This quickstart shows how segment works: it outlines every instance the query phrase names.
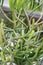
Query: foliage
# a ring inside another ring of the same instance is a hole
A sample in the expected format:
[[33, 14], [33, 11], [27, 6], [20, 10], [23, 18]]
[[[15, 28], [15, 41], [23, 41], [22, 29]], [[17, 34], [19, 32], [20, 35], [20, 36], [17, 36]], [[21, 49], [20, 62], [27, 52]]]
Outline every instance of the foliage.
[[[16, 9], [19, 10], [21, 8], [25, 8], [27, 11], [28, 9], [31, 10], [35, 8], [40, 5], [41, 1], [42, 3], [43, 1], [38, 0], [38, 2], [35, 0], [26, 0], [28, 1], [24, 0], [19, 1], [21, 0], [12, 0], [14, 1], [10, 0], [9, 1], [11, 11], [12, 10]], [[39, 8], [36, 10], [40, 10], [40, 6]]]
[[[18, 65], [35, 65], [33, 64], [38, 65], [40, 65], [41, 61], [42, 63], [43, 57], [43, 36], [41, 36], [41, 33], [43, 33], [43, 27], [42, 29], [43, 25], [42, 22], [43, 24], [42, 20], [41, 22], [37, 21], [35, 21], [34, 17], [31, 21], [31, 19], [29, 19], [28, 14], [27, 14], [25, 9], [27, 8], [28, 9], [27, 5], [25, 8], [25, 6], [28, 2], [29, 0], [27, 1], [25, 0], [26, 1], [22, 0], [21, 1], [19, 0], [12, 0], [14, 1], [10, 0], [9, 0], [10, 4], [10, 8], [12, 12], [13, 20], [13, 21], [8, 17], [6, 15], [2, 9], [0, 5], [0, 10], [5, 17], [9, 20], [8, 22], [9, 24], [9, 22], [13, 24], [12, 29], [11, 27], [7, 27], [5, 24], [3, 19], [0, 19], [0, 64], [3, 65], [7, 65], [8, 62], [10, 62], [10, 65], [12, 65], [14, 63]], [[32, 1], [31, 4], [34, 0], [31, 0], [29, 1]], [[14, 5], [15, 2], [15, 7]], [[21, 15], [22, 14], [24, 15]]]
[[[23, 64], [23, 65], [32, 65], [32, 64], [36, 63], [36, 65], [37, 65], [38, 62], [39, 62], [39, 60], [37, 60], [43, 56], [43, 37], [40, 38], [40, 34], [42, 32], [43, 33], [42, 27], [41, 26], [38, 26], [38, 27], [34, 26], [34, 24], [32, 24], [32, 27], [30, 29], [28, 29], [28, 31], [26, 32], [26, 30], [28, 28], [24, 29], [25, 32], [24, 33], [22, 32], [24, 27], [22, 28], [22, 26], [21, 27], [20, 26], [16, 28], [16, 30], [15, 29], [12, 29], [5, 26], [5, 24], [3, 23], [3, 19], [1, 20], [1, 22], [0, 22], [0, 61], [1, 61], [0, 63], [3, 65], [4, 64], [4, 65], [7, 65], [7, 62], [14, 63], [18, 65], [22, 65]], [[21, 25], [25, 26], [22, 23]], [[41, 54], [42, 56], [40, 57]], [[40, 65], [39, 63], [38, 65]], [[37, 30], [35, 31], [35, 30]], [[41, 62], [41, 60], [40, 61]], [[33, 21], [32, 21], [33, 22]], [[22, 28], [22, 29], [21, 28]]]
[[4, 0], [0, 0], [0, 4], [3, 5]]

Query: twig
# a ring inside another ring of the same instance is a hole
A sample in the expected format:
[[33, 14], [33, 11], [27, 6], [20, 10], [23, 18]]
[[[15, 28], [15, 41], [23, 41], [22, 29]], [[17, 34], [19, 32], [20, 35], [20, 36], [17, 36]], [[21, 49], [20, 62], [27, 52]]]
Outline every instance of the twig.
[[29, 17], [26, 12], [24, 9], [24, 11], [28, 22], [28, 26], [31, 27], [31, 23], [30, 22]]
[[7, 20], [8, 20], [12, 23], [14, 24], [14, 23], [5, 13], [1, 7], [0, 5], [0, 10]]
[[26, 27], [29, 27], [20, 19], [19, 18], [19, 16], [18, 18], [15, 12], [14, 13], [14, 14], [17, 20], [18, 20]]
[[[14, 29], [8, 28], [10, 27], [4, 27], [9, 31], [13, 31], [16, 36], [17, 36], [17, 34]], [[4, 30], [5, 30], [5, 29], [4, 28]]]
[[40, 17], [36, 22], [36, 24], [40, 21], [42, 17], [42, 12]]
[[22, 8], [21, 8], [18, 15], [18, 19], [20, 17], [22, 10]]
[[43, 21], [39, 23], [35, 23], [35, 25], [39, 25], [43, 24]]

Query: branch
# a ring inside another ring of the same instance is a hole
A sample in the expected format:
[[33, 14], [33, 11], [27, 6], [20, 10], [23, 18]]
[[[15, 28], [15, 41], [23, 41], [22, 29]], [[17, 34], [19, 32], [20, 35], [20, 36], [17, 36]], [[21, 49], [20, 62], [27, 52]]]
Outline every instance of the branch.
[[34, 25], [39, 25], [43, 24], [43, 21], [39, 23], [35, 23]]
[[20, 21], [22, 25], [23, 24], [25, 27], [29, 27], [20, 19], [19, 18], [19, 16], [18, 18], [15, 12], [14, 13], [14, 14], [16, 18], [16, 19]]
[[14, 24], [14, 23], [5, 13], [1, 7], [0, 5], [0, 10], [7, 20], [8, 20], [12, 23]]
[[36, 24], [40, 21], [42, 17], [42, 12], [40, 17], [36, 22]]
[[28, 22], [28, 26], [31, 27], [31, 23], [30, 22], [29, 17], [26, 12], [24, 9], [24, 11]]

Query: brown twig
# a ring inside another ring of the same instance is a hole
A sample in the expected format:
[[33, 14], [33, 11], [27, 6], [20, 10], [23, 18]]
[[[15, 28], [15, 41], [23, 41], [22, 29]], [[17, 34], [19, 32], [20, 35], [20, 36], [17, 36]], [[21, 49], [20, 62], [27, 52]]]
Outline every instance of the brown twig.
[[15, 12], [14, 13], [14, 14], [17, 20], [19, 20], [21, 23], [22, 24], [26, 27], [29, 27], [18, 17], [17, 16]]
[[40, 17], [36, 22], [36, 24], [40, 21], [42, 17], [42, 12]]
[[43, 24], [43, 21], [39, 23], [35, 23], [35, 25], [39, 25]]
[[30, 22], [29, 17], [25, 10], [24, 11], [28, 22], [28, 26], [31, 27], [31, 23]]
[[5, 13], [1, 7], [0, 5], [0, 10], [7, 20], [8, 20], [12, 23], [14, 24], [14, 23]]

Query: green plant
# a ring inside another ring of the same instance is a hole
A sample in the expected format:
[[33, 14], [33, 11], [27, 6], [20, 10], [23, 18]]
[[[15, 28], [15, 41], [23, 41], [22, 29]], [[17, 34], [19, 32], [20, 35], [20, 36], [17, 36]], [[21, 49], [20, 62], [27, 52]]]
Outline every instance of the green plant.
[[[10, 28], [6, 26], [3, 19], [0, 19], [0, 64], [3, 65], [7, 65], [8, 62], [10, 62], [10, 65], [12, 65], [14, 63], [18, 65], [32, 65], [37, 64], [35, 65], [40, 65], [41, 61], [43, 60], [43, 41], [43, 37], [41, 37], [41, 33], [43, 33], [43, 28], [42, 27], [43, 25], [43, 21], [39, 22], [40, 21], [35, 21], [34, 17], [31, 22], [31, 20], [30, 20], [27, 14], [25, 9], [27, 8], [25, 8], [21, 9], [21, 5], [25, 5], [24, 4], [24, 0], [22, 0], [20, 3], [20, 0], [18, 0], [17, 6], [15, 4], [15, 8], [13, 4], [15, 1], [17, 2], [16, 0], [11, 1], [13, 0], [9, 0], [10, 2], [10, 6], [12, 13], [12, 20], [8, 17], [6, 15], [2, 9], [0, 5], [0, 10], [5, 17], [9, 20], [9, 22], [13, 24], [12, 29], [10, 26]], [[26, 19], [28, 20], [26, 21], [28, 24], [28, 26], [25, 22], [25, 18]], [[25, 15], [25, 17], [21, 16], [24, 15]], [[18, 4], [19, 2], [20, 4], [20, 5]], [[41, 60], [40, 58], [41, 58], [42, 58]], [[39, 62], [39, 58], [40, 60]]]
[[4, 0], [0, 0], [0, 5], [3, 5]]
[[[40, 5], [41, 1], [42, 3], [43, 1], [38, 0], [38, 2], [35, 0], [26, 0], [28, 1], [24, 0], [19, 1], [21, 0], [12, 0], [14, 1], [10, 0], [9, 1], [11, 10], [14, 10], [15, 7], [18, 11], [20, 8], [24, 8], [28, 10], [29, 8], [31, 10], [35, 8]], [[40, 8], [41, 7], [37, 8], [40, 9]], [[15, 5], [15, 6], [14, 7], [14, 5]], [[12, 8], [12, 6], [13, 6], [13, 7]]]
[[[36, 61], [40, 55], [42, 55], [43, 54], [43, 37], [40, 38], [40, 33], [43, 32], [42, 27], [40, 26], [37, 27], [34, 25], [34, 18], [32, 22], [33, 22], [32, 25], [30, 29], [28, 29], [27, 33], [25, 32], [23, 33], [22, 32], [24, 27], [22, 28], [22, 26], [21, 27], [19, 26], [18, 28], [16, 28], [16, 30], [14, 29], [9, 28], [4, 25], [4, 23], [3, 23], [3, 19], [1, 20], [1, 22], [0, 22], [0, 58], [1, 58], [0, 62], [3, 65], [4, 64], [4, 65], [7, 65], [8, 62], [10, 62], [10, 65], [12, 65], [12, 63], [18, 64], [17, 65], [22, 65], [23, 64], [23, 65], [28, 65], [29, 64], [29, 65], [32, 65], [32, 61], [33, 63], [37, 63], [38, 61]], [[36, 29], [36, 28], [38, 28]], [[17, 32], [17, 31], [19, 31]], [[23, 24], [22, 24], [23, 25]], [[27, 28], [26, 28], [27, 29]], [[41, 30], [40, 29], [41, 29]], [[24, 30], [25, 31], [25, 30]], [[36, 30], [36, 31], [35, 31]], [[37, 64], [36, 65], [37, 65]]]

